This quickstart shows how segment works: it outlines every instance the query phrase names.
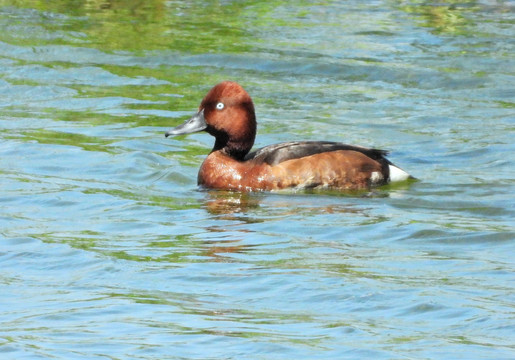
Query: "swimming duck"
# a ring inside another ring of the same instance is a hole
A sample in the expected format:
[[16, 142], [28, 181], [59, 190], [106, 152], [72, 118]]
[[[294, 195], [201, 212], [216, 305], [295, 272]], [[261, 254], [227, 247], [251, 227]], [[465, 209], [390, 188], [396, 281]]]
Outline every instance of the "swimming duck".
[[386, 157], [387, 151], [328, 141], [295, 141], [270, 145], [251, 152], [255, 139], [257, 125], [253, 101], [247, 92], [237, 82], [225, 81], [216, 85], [209, 91], [200, 104], [199, 111], [184, 123], [166, 132], [165, 137], [204, 131], [215, 137], [214, 147], [202, 164], [198, 174], [198, 184], [207, 188], [242, 191], [270, 191], [291, 188], [298, 189], [321, 188], [344, 190], [366, 189], [386, 184], [392, 181], [404, 181], [411, 177], [408, 173], [391, 163]]

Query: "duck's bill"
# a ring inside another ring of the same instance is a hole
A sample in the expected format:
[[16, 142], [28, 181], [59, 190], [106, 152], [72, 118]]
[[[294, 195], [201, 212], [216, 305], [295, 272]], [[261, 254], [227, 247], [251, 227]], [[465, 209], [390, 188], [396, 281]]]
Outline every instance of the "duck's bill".
[[173, 135], [179, 135], [192, 133], [204, 130], [208, 127], [207, 126], [204, 116], [204, 111], [203, 109], [182, 124], [176, 127], [171, 129], [165, 133], [166, 137]]

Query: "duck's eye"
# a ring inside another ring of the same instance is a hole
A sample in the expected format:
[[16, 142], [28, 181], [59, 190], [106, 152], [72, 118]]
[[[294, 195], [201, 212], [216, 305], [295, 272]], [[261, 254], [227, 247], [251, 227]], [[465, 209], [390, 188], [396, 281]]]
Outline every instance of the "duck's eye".
[[224, 109], [224, 105], [225, 106], [222, 102], [219, 102], [218, 104], [217, 102], [216, 109], [220, 110]]

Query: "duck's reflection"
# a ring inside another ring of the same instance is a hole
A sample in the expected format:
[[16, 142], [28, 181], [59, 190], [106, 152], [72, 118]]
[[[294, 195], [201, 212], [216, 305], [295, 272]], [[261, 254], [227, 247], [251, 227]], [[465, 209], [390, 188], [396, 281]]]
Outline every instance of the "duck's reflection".
[[[250, 223], [266, 221], [271, 214], [286, 216], [299, 213], [300, 208], [302, 213], [333, 213], [356, 212], [356, 207], [353, 200], [345, 201], [345, 199], [372, 198], [390, 197], [390, 193], [396, 189], [388, 187], [384, 189], [376, 189], [372, 191], [355, 190], [346, 192], [322, 190], [307, 190], [302, 192], [294, 193], [290, 192], [286, 193], [281, 192], [269, 193], [228, 191], [210, 190], [205, 192], [206, 194], [204, 206], [209, 213], [215, 215], [228, 215], [225, 217], [218, 217], [222, 219], [236, 219], [245, 220]], [[243, 216], [244, 213], [249, 216], [251, 212], [256, 215], [253, 219]], [[263, 208], [262, 202], [265, 204], [266, 212], [261, 211]], [[359, 211], [363, 210], [361, 207]]]
[[215, 191], [206, 192], [207, 195], [205, 204], [206, 208], [209, 213], [218, 215], [223, 214], [229, 215], [246, 212], [250, 210], [259, 208], [262, 197], [260, 194], [254, 193], [249, 193], [226, 191]]
[[292, 194], [274, 193], [248, 193], [228, 191], [206, 190], [204, 198], [204, 208], [211, 216], [210, 224], [204, 228], [206, 232], [203, 237], [202, 246], [202, 253], [217, 261], [232, 261], [234, 254], [239, 254], [253, 252], [264, 245], [261, 234], [265, 231], [268, 235], [276, 233], [281, 234], [287, 222], [308, 221], [313, 218], [327, 216], [334, 220], [335, 216], [343, 215], [347, 219], [354, 219], [354, 221], [368, 223], [382, 220], [371, 214], [370, 210], [372, 206], [364, 198], [389, 196], [384, 192], [357, 192], [342, 194], [304, 192]]

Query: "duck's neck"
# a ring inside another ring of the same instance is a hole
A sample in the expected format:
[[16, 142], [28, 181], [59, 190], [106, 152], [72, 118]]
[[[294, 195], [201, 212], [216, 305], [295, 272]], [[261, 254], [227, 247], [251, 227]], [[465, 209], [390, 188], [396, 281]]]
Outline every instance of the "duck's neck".
[[238, 161], [243, 161], [245, 157], [250, 151], [254, 143], [256, 132], [256, 123], [253, 117], [249, 127], [247, 122], [247, 125], [245, 129], [230, 136], [226, 132], [211, 133], [216, 139], [214, 147], [212, 151], [220, 151], [225, 154]]
[[222, 137], [217, 137], [212, 152], [216, 151], [220, 151], [234, 159], [242, 162], [251, 149], [253, 145], [253, 140], [244, 142], [240, 141], [232, 141], [229, 139]]

